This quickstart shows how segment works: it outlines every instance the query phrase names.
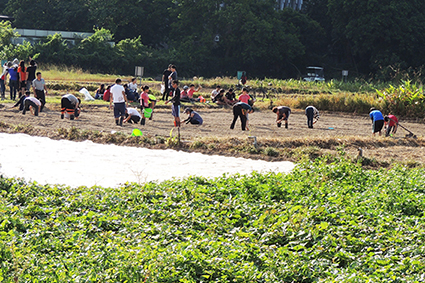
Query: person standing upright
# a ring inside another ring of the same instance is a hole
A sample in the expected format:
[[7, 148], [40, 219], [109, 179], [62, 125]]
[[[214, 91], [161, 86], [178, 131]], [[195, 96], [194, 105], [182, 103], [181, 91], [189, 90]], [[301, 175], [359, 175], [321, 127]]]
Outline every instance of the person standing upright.
[[27, 71], [25, 65], [25, 63], [22, 59], [18, 68], [19, 78], [19, 90], [20, 94], [19, 97], [23, 96], [25, 95], [27, 78]]
[[30, 58], [30, 66], [28, 66], [26, 70], [27, 72], [27, 77], [26, 90], [30, 90], [32, 83], [33, 80], [36, 79], [36, 75], [37, 65], [35, 61]]
[[169, 88], [170, 90], [174, 92], [173, 83], [173, 82], [178, 80], [177, 78], [177, 74], [176, 67], [177, 66], [173, 65], [171, 67], [171, 73], [168, 78]]
[[11, 100], [15, 100], [16, 98], [16, 93], [19, 87], [19, 83], [18, 78], [19, 77], [17, 69], [18, 68], [17, 65], [13, 65], [12, 67], [8, 69], [9, 75], [9, 80], [10, 94], [10, 98]]
[[[118, 78], [115, 82], [115, 86], [114, 84], [110, 89], [110, 95], [111, 93], [110, 102], [110, 108], [115, 110], [114, 111], [114, 116], [116, 124], [117, 125], [122, 126], [126, 113], [126, 104], [128, 104], [126, 96], [124, 87], [122, 85], [122, 80]], [[112, 103], [114, 104], [112, 107]]]
[[1, 98], [3, 101], [5, 98], [5, 89], [6, 91], [5, 83], [7, 78], [8, 72], [9, 74], [9, 69], [11, 66], [12, 65], [11, 62], [4, 63], [2, 73], [0, 78], [0, 82]]
[[163, 73], [162, 82], [164, 85], [164, 90], [162, 98], [162, 100], [167, 101], [168, 99], [169, 94], [170, 90], [169, 87], [169, 83], [168, 78], [171, 74], [172, 73], [171, 68], [172, 65], [170, 64], [167, 69], [165, 69]]
[[47, 88], [45, 82], [45, 81], [42, 77], [41, 72], [37, 72], [36, 75], [36, 79], [33, 80], [32, 84], [34, 92], [34, 97], [36, 97], [41, 103], [40, 113], [42, 111], [46, 102], [46, 100], [45, 96], [47, 93]]
[[180, 90], [178, 87], [179, 82], [176, 80], [172, 82], [173, 92], [173, 96], [170, 100], [165, 102], [166, 104], [170, 102], [172, 102], [173, 103], [172, 108], [172, 114], [174, 118], [174, 123], [175, 127], [180, 127]]

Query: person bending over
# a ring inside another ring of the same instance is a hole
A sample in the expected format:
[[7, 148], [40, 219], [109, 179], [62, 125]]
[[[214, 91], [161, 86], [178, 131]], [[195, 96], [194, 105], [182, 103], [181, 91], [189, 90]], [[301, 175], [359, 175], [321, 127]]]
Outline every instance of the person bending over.
[[384, 125], [384, 118], [381, 112], [375, 108], [373, 106], [370, 110], [370, 111], [369, 115], [372, 120], [372, 132], [374, 136], [378, 131], [380, 137], [381, 135], [381, 131]]
[[313, 128], [313, 124], [314, 124], [318, 121], [319, 117], [319, 111], [313, 106], [309, 106], [307, 107], [306, 107], [305, 111], [307, 118], [308, 129], [309, 128]]
[[126, 117], [123, 122], [125, 123], [127, 122], [136, 124], [140, 122], [142, 119], [141, 115], [140, 114], [137, 110], [136, 108], [127, 108], [126, 111]]
[[38, 116], [38, 114], [40, 111], [42, 104], [37, 98], [33, 97], [29, 97], [29, 95], [28, 93], [28, 97], [25, 98], [24, 102], [24, 106], [22, 114], [25, 115], [26, 113], [26, 111], [30, 111], [34, 116]]
[[65, 111], [69, 116], [69, 120], [74, 120], [74, 117], [78, 119], [80, 112], [79, 105], [80, 107], [81, 100], [75, 96], [71, 94], [67, 94], [61, 97], [61, 119], [64, 119], [65, 115]]
[[[395, 115], [390, 114], [384, 117], [384, 123], [386, 126], [386, 137], [387, 137], [391, 135], [396, 133], [398, 126], [398, 120]], [[392, 134], [390, 133], [392, 132]]]
[[288, 126], [288, 119], [290, 115], [291, 111], [291, 110], [289, 107], [285, 106], [280, 106], [278, 107], [274, 107], [271, 111], [277, 114], [277, 117], [276, 122], [278, 127], [281, 127], [282, 123], [282, 121], [285, 121], [285, 127], [287, 130]]
[[185, 114], [188, 114], [188, 118], [182, 122], [184, 122], [187, 124], [197, 125], [201, 125], [203, 124], [203, 120], [201, 116], [197, 112], [190, 108], [186, 108], [184, 111]]
[[233, 120], [231, 124], [230, 129], [234, 129], [235, 124], [238, 118], [239, 117], [241, 121], [242, 130], [245, 131], [247, 123], [247, 114], [253, 112], [253, 108], [248, 104], [243, 102], [237, 102], [233, 107]]

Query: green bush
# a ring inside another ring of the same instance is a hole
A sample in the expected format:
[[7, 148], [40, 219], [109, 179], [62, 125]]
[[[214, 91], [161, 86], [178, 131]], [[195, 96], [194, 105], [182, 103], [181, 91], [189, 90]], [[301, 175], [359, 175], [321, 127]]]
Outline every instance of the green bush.
[[297, 166], [291, 174], [255, 173], [249, 176], [225, 176], [212, 180], [193, 176], [181, 181], [167, 181], [162, 183], [126, 184], [120, 188], [45, 186], [13, 179], [0, 178], [0, 239], [0, 282], [82, 282], [336, 282], [387, 282], [392, 282], [400, 278], [407, 282], [421, 282], [425, 271], [425, 245], [422, 239], [425, 232], [423, 221], [425, 206], [425, 169], [396, 166], [389, 170], [364, 170], [360, 165], [341, 160], [334, 162], [320, 159]]

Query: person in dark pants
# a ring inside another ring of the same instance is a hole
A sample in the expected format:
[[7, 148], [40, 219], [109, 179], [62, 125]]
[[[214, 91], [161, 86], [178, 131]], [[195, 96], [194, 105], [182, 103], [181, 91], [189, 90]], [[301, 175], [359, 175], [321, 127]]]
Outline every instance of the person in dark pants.
[[240, 118], [241, 122], [242, 130], [245, 131], [247, 123], [247, 114], [253, 112], [253, 108], [248, 104], [243, 102], [237, 102], [233, 107], [233, 116], [234, 114], [233, 120], [231, 124], [230, 129], [234, 129], [236, 121], [237, 121], [238, 117]]
[[309, 128], [313, 128], [313, 124], [315, 124], [319, 118], [319, 111], [313, 106], [310, 106], [306, 107], [305, 111], [307, 118], [308, 129]]
[[373, 106], [370, 110], [370, 114], [369, 115], [372, 120], [372, 132], [374, 136], [378, 131], [380, 137], [381, 135], [381, 131], [384, 125], [384, 118], [381, 112], [375, 108]]
[[11, 101], [16, 99], [16, 93], [19, 88], [19, 79], [18, 70], [17, 72], [18, 67], [15, 65], [8, 69], [9, 74], [9, 78], [10, 96]]
[[22, 111], [24, 108], [24, 102], [26, 98], [30, 96], [30, 92], [28, 91], [26, 91], [24, 96], [21, 96], [17, 102], [11, 107], [9, 108], [15, 108], [15, 107], [19, 106], [19, 111]]
[[171, 68], [172, 64], [170, 64], [167, 69], [164, 70], [163, 74], [162, 81], [164, 84], [164, 90], [162, 98], [162, 100], [167, 101], [169, 96], [170, 91], [168, 78], [171, 74], [172, 73]]
[[67, 94], [61, 97], [61, 119], [65, 119], [64, 118], [65, 111], [69, 116], [70, 120], [74, 120], [74, 117], [77, 118], [79, 117], [79, 108], [81, 101], [80, 99], [71, 94]]
[[288, 107], [284, 106], [280, 106], [278, 107], [274, 107], [271, 111], [277, 114], [277, 117], [276, 122], [278, 127], [281, 127], [282, 121], [285, 121], [285, 128], [288, 128], [288, 119], [291, 112], [291, 109]]
[[391, 136], [394, 134], [396, 134], [398, 126], [398, 121], [397, 117], [391, 114], [390, 114], [384, 117], [384, 123], [387, 127], [386, 132], [386, 137]]
[[186, 108], [184, 111], [185, 114], [188, 114], [188, 118], [182, 122], [184, 122], [187, 124], [197, 125], [201, 125], [203, 124], [203, 120], [201, 116], [197, 112], [190, 108]]
[[173, 93], [173, 97], [169, 100], [164, 103], [166, 104], [170, 102], [172, 102], [173, 103], [172, 108], [172, 115], [174, 118], [174, 123], [175, 127], [180, 127], [180, 104], [181, 106], [180, 99], [180, 90], [178, 87], [179, 82], [178, 80], [174, 80], [172, 83]]
[[126, 117], [123, 122], [125, 123], [127, 122], [133, 124], [137, 124], [142, 121], [140, 120], [142, 119], [141, 114], [136, 110], [138, 109], [132, 108], [127, 108], [126, 111]]
[[34, 116], [38, 116], [38, 114], [42, 105], [41, 103], [37, 98], [33, 97], [26, 97], [24, 101], [24, 108], [22, 114], [25, 115], [27, 110], [32, 112]]
[[32, 84], [34, 92], [34, 97], [36, 97], [40, 101], [42, 105], [40, 109], [40, 113], [42, 111], [46, 102], [45, 97], [45, 96], [47, 93], [47, 88], [44, 80], [41, 76], [41, 72], [37, 72], [35, 81], [34, 79], [32, 83]]

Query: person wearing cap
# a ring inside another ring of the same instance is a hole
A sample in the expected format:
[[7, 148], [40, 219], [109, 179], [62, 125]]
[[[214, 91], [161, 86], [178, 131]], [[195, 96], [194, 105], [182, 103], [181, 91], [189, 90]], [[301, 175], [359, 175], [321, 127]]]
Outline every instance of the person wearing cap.
[[128, 122], [131, 123], [137, 124], [137, 123], [141, 122], [142, 118], [141, 114], [140, 114], [136, 108], [127, 108], [126, 111], [126, 117], [123, 122], [124, 123]]
[[188, 92], [189, 88], [186, 84], [183, 88], [183, 90], [180, 95], [180, 101], [183, 102], [191, 102], [191, 100], [190, 100]]
[[28, 90], [25, 94], [26, 97], [24, 101], [24, 106], [22, 114], [25, 115], [26, 113], [26, 111], [30, 111], [34, 116], [38, 116], [38, 114], [40, 111], [42, 104], [37, 98], [33, 97], [29, 97], [30, 93]]
[[180, 90], [178, 87], [179, 82], [178, 80], [174, 80], [172, 83], [173, 91], [173, 97], [169, 100], [164, 103], [167, 104], [170, 102], [172, 102], [172, 114], [174, 118], [174, 126], [176, 127], [180, 127]]
[[247, 123], [248, 117], [247, 119], [247, 114], [253, 112], [253, 108], [248, 104], [243, 102], [237, 102], [233, 107], [233, 116], [234, 114], [233, 120], [231, 124], [230, 129], [234, 129], [237, 120], [239, 117], [241, 121], [242, 131], [245, 131], [247, 128]]
[[381, 131], [384, 125], [384, 118], [381, 112], [375, 108], [373, 106], [370, 110], [370, 111], [369, 115], [372, 120], [372, 132], [374, 136], [378, 131], [379, 135], [380, 137], [381, 135]]
[[271, 111], [277, 114], [277, 117], [276, 122], [278, 127], [281, 127], [282, 123], [282, 121], [285, 121], [285, 127], [287, 130], [288, 126], [288, 119], [290, 115], [291, 111], [291, 110], [289, 107], [285, 106], [280, 106], [278, 107], [274, 107]]
[[172, 72], [171, 69], [172, 64], [169, 64], [168, 68], [164, 70], [162, 80], [163, 85], [164, 83], [164, 90], [162, 98], [162, 100], [167, 101], [169, 96], [170, 91], [168, 78]]
[[186, 108], [184, 111], [185, 114], [188, 114], [188, 118], [182, 122], [184, 122], [187, 124], [197, 125], [201, 125], [203, 124], [203, 120], [201, 116], [197, 112], [190, 108]]
[[320, 116], [319, 115], [319, 111], [313, 106], [307, 106], [305, 110], [305, 113], [307, 117], [307, 120], [308, 128], [313, 128], [313, 124], [315, 124], [318, 120]]
[[[397, 117], [391, 114], [390, 114], [384, 117], [384, 123], [386, 126], [386, 134], [385, 136], [387, 137], [391, 135], [394, 134], [396, 134], [398, 126], [398, 121]], [[392, 132], [392, 134], [390, 133]]]
[[64, 119], [65, 115], [64, 116], [65, 112], [69, 115], [70, 120], [74, 120], [74, 118], [78, 119], [80, 112], [79, 105], [80, 107], [81, 100], [75, 96], [71, 94], [67, 94], [62, 96], [61, 101], [61, 119]]

